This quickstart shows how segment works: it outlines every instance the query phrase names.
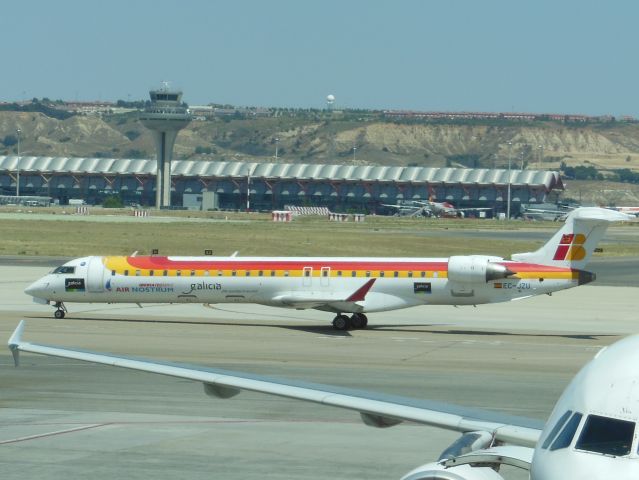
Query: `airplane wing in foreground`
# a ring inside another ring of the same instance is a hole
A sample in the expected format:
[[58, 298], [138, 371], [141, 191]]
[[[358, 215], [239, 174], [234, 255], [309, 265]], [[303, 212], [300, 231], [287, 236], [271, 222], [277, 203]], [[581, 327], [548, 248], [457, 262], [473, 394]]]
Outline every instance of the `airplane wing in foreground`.
[[114, 366], [202, 382], [206, 393], [217, 398], [230, 398], [245, 390], [268, 394], [353, 410], [359, 412], [365, 424], [377, 427], [390, 427], [405, 421], [428, 425], [463, 433], [478, 431], [487, 432], [495, 441], [532, 448], [539, 438], [543, 425], [541, 421], [438, 402], [394, 396], [338, 387], [290, 380], [192, 365], [169, 363], [31, 343], [21, 340], [25, 321], [21, 321], [8, 342], [17, 367], [20, 351]]

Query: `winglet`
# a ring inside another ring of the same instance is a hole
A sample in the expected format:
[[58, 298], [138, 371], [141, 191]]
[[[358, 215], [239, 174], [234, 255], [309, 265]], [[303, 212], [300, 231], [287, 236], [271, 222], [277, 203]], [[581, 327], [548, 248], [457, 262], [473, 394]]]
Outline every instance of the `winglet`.
[[8, 341], [8, 346], [12, 353], [15, 367], [19, 366], [19, 352], [18, 347], [21, 342], [21, 339], [25, 324], [24, 320], [21, 320]]
[[357, 290], [349, 297], [345, 301], [354, 302], [360, 301], [364, 301], [367, 294], [372, 287], [376, 279], [374, 278], [368, 281], [361, 287]]

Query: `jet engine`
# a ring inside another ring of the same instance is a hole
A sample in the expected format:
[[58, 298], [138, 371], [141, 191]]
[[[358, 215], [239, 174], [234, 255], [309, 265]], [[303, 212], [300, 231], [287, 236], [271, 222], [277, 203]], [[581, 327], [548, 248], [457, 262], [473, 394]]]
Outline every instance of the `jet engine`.
[[420, 466], [403, 477], [402, 480], [504, 480], [504, 478], [491, 468], [487, 467], [475, 467], [468, 465], [462, 465], [448, 468], [439, 463], [431, 463]]
[[476, 431], [465, 433], [443, 451], [438, 462], [429, 463], [418, 467], [404, 476], [401, 480], [505, 480], [499, 473], [500, 465], [505, 464], [520, 468], [529, 469], [530, 461], [528, 457], [532, 458], [532, 449], [522, 447], [504, 446], [495, 445], [492, 434], [485, 431]]
[[498, 262], [503, 260], [502, 258], [476, 255], [468, 256], [450, 256], [448, 263], [448, 277], [449, 281], [459, 283], [486, 283], [492, 280], [497, 280], [507, 278], [515, 273], [506, 267]]

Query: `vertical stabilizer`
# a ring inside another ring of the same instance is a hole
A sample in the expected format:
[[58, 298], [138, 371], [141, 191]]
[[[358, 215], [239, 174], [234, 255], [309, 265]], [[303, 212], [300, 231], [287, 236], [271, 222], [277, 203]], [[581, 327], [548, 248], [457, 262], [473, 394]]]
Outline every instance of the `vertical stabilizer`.
[[535, 252], [512, 254], [512, 260], [540, 264], [581, 269], [587, 264], [595, 248], [605, 233], [609, 223], [629, 220], [634, 217], [608, 209], [593, 207], [583, 207], [574, 210], [567, 217], [564, 225], [548, 242]]

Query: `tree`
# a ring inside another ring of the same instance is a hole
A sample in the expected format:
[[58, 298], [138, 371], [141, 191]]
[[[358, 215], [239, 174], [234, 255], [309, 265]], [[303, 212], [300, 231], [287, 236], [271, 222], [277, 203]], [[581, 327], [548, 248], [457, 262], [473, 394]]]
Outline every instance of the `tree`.
[[2, 143], [7, 147], [9, 147], [15, 145], [17, 142], [18, 141], [16, 136], [11, 134], [5, 136]]
[[113, 196], [106, 197], [103, 202], [103, 208], [123, 208], [124, 204], [120, 196], [116, 195], [111, 195]]

